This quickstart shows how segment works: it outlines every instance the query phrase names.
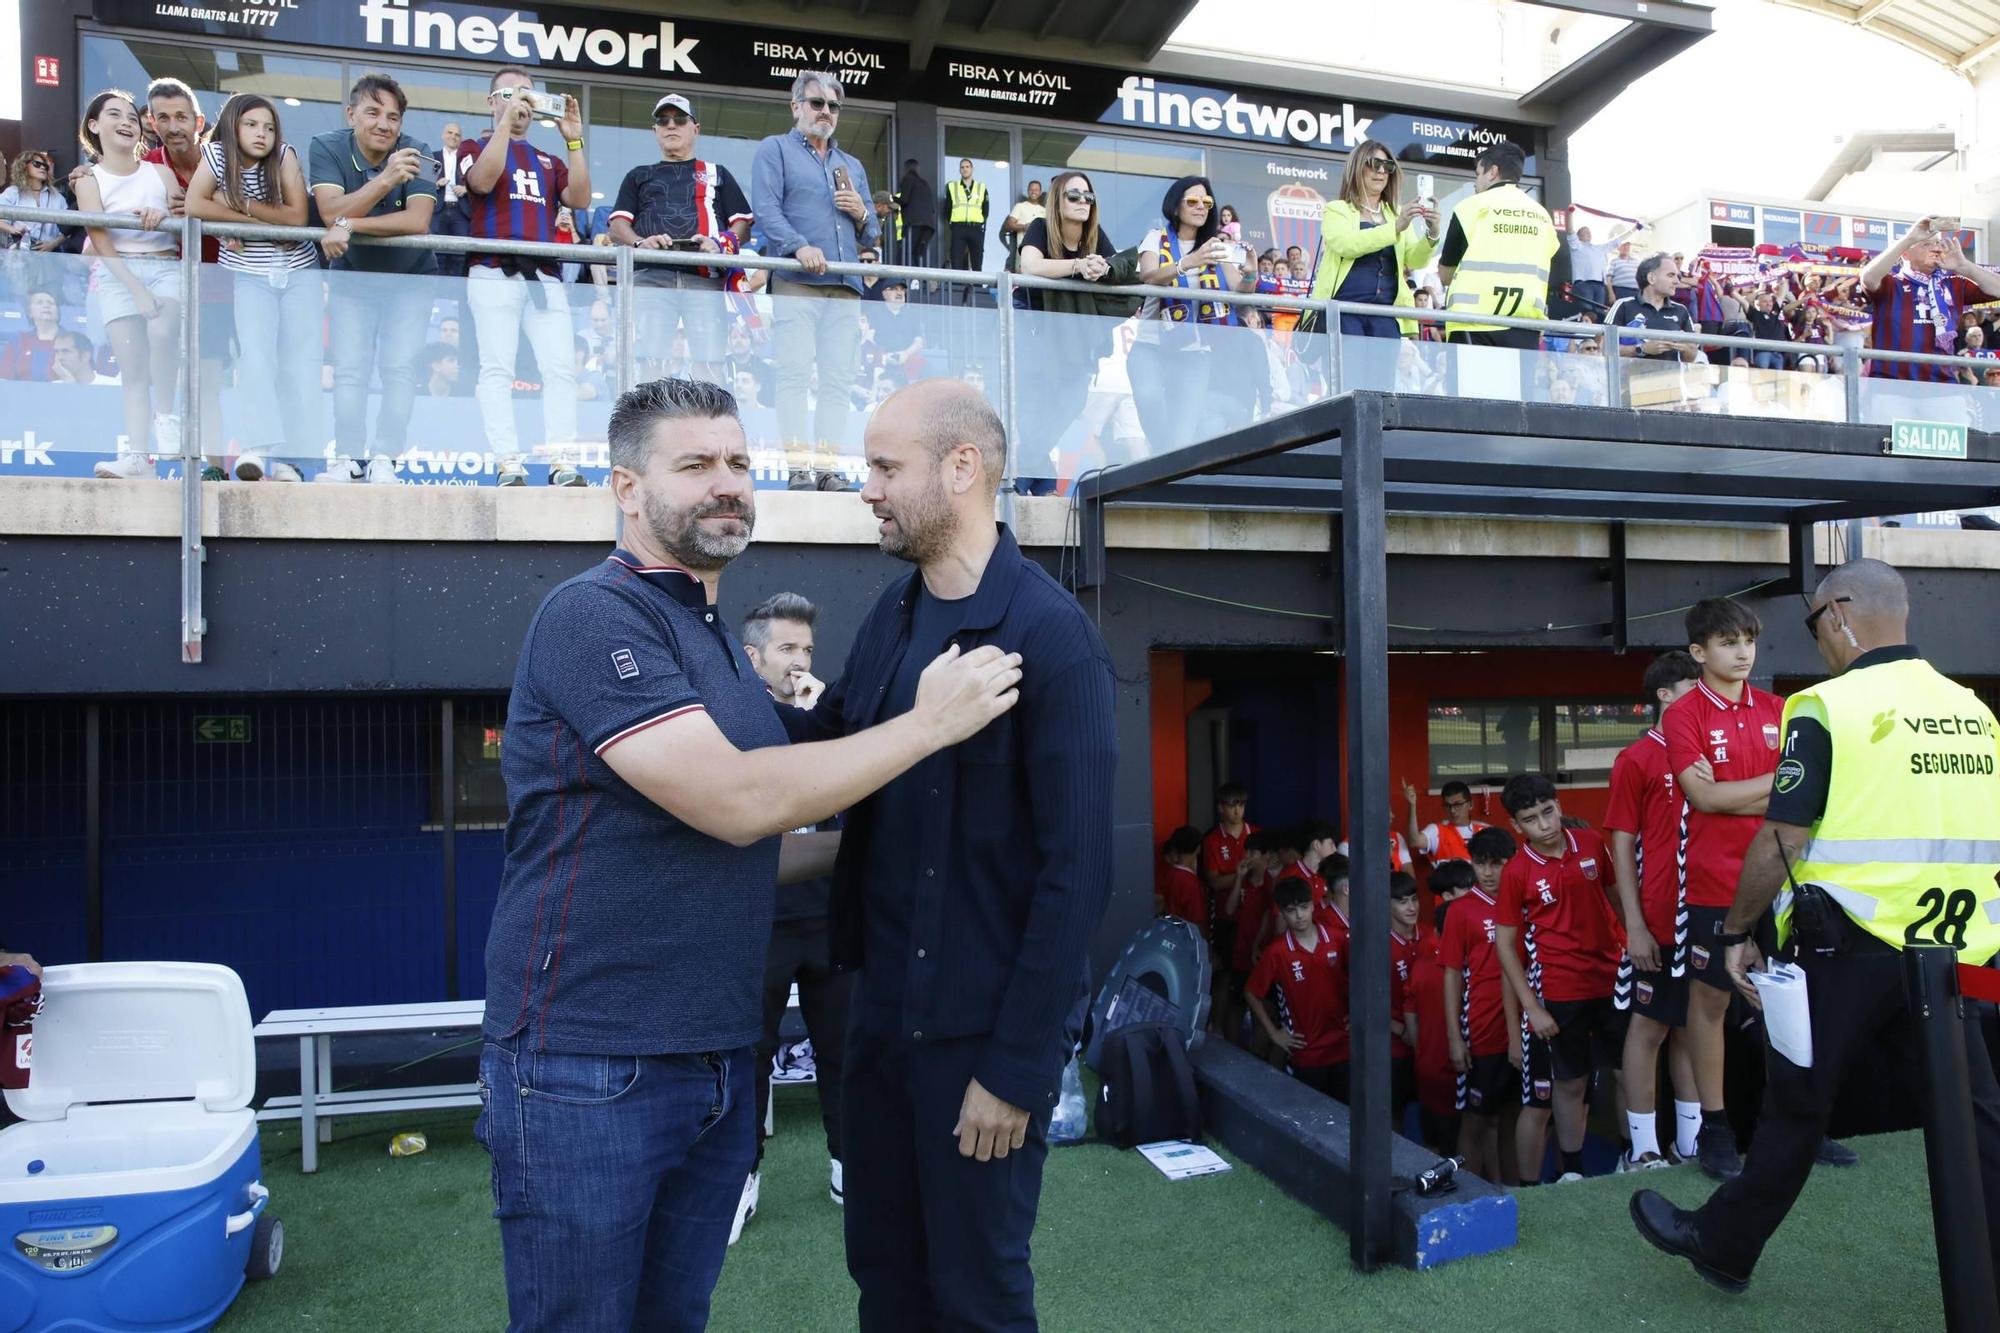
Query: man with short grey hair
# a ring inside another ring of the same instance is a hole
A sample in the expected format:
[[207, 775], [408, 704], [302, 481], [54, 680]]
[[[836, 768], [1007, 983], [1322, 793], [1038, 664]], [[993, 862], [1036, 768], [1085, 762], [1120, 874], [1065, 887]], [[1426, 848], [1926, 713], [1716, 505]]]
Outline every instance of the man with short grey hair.
[[508, 707], [506, 860], [486, 952], [487, 993], [476, 1134], [490, 1152], [512, 1330], [572, 1333], [705, 1326], [735, 1207], [755, 1151], [753, 1062], [761, 1021], [760, 984], [777, 880], [827, 873], [830, 836], [777, 837], [842, 811], [925, 757], [972, 735], [1015, 703], [1019, 659], [996, 648], [945, 654], [924, 669], [914, 708], [874, 728], [821, 745], [790, 749], [769, 693], [716, 607], [722, 570], [747, 548], [755, 518], [749, 448], [733, 397], [713, 383], [664, 379], [622, 394], [609, 420], [610, 492], [623, 516], [623, 547], [547, 595], [528, 628]]
[[[861, 249], [879, 247], [879, 225], [869, 203], [869, 185], [861, 161], [837, 147], [835, 134], [844, 98], [843, 85], [833, 73], [804, 71], [793, 82], [791, 107], [796, 127], [789, 133], [767, 137], [758, 146], [753, 165], [752, 204], [760, 253], [797, 258], [805, 272], [772, 275], [777, 371], [777, 411], [792, 490], [852, 490], [838, 466], [838, 455], [844, 444], [860, 348], [860, 278], [828, 273], [829, 262], [858, 263]], [[809, 434], [808, 405], [817, 375], [817, 388]]]

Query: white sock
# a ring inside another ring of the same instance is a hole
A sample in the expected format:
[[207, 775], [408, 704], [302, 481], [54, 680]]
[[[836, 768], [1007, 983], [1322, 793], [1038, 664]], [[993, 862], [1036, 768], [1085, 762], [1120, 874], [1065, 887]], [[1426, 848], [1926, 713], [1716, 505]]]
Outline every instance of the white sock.
[[1648, 1153], [1659, 1154], [1656, 1130], [1656, 1118], [1653, 1112], [1640, 1113], [1627, 1111], [1626, 1116], [1631, 1143], [1630, 1160], [1637, 1162]]
[[1676, 1148], [1682, 1157], [1693, 1157], [1697, 1151], [1697, 1137], [1702, 1124], [1702, 1109], [1699, 1101], [1687, 1102], [1676, 1099], [1674, 1103], [1676, 1115]]

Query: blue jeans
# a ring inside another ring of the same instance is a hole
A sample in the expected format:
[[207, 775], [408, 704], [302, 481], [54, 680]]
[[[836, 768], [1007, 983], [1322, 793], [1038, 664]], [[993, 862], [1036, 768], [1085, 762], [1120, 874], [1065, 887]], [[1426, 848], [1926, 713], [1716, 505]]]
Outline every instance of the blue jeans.
[[431, 276], [337, 270], [331, 273], [331, 330], [334, 372], [334, 433], [339, 454], [348, 458], [369, 454], [366, 414], [371, 375], [379, 378], [381, 386], [373, 452], [394, 455], [404, 450], [417, 383], [418, 365], [429, 325], [433, 284]]
[[1787, 357], [1781, 353], [1763, 350], [1758, 350], [1751, 353], [1754, 368], [1758, 369], [1775, 370], [1787, 369]]
[[495, 1217], [500, 1221], [511, 1333], [703, 1329], [725, 1254], [731, 1221], [756, 1153], [754, 1050], [639, 1057], [576, 1054], [533, 1049], [531, 1037], [519, 1036], [485, 1043], [479, 1068], [483, 1108], [474, 1132], [491, 1154]]
[[288, 446], [285, 456], [299, 459], [317, 457], [326, 443], [321, 383], [322, 349], [322, 277], [317, 268], [262, 274], [238, 271], [234, 276], [234, 309], [238, 351], [235, 364], [237, 396], [242, 421], [236, 427], [237, 438], [246, 449], [270, 449], [282, 442]]

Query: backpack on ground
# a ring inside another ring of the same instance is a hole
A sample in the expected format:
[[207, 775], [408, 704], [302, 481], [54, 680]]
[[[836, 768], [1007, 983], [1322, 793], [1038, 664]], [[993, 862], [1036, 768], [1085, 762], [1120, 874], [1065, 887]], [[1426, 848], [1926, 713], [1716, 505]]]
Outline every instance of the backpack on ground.
[[1093, 1121], [1098, 1139], [1123, 1147], [1172, 1140], [1200, 1140], [1202, 1118], [1184, 1034], [1174, 1025], [1163, 1023], [1138, 1023], [1119, 1027], [1103, 1036], [1097, 1066], [1102, 1083]]

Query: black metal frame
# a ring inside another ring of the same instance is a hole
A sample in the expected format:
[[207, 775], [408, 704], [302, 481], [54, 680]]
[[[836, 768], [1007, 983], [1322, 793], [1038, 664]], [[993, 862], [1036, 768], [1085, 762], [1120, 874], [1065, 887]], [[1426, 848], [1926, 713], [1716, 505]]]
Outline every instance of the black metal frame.
[[[1626, 623], [1624, 522], [1631, 520], [1783, 523], [1790, 531], [1789, 586], [1803, 592], [1814, 583], [1813, 525], [1818, 521], [1944, 509], [1978, 508], [2000, 503], [2000, 437], [1974, 431], [1965, 461], [1888, 457], [1883, 427], [1354, 392], [1172, 452], [1080, 478], [1072, 496], [1080, 511], [1079, 587], [1097, 586], [1106, 579], [1105, 508], [1112, 504], [1332, 511], [1339, 542], [1351, 878], [1360, 885], [1386, 884], [1390, 869], [1382, 831], [1390, 827], [1386, 522], [1391, 511], [1601, 519], [1612, 523], [1610, 643], [1622, 647]], [[1352, 895], [1353, 937], [1352, 1056], [1350, 1246], [1355, 1264], [1366, 1269], [1391, 1260], [1388, 907], [1382, 894]]]

